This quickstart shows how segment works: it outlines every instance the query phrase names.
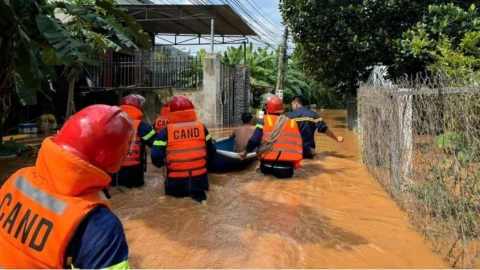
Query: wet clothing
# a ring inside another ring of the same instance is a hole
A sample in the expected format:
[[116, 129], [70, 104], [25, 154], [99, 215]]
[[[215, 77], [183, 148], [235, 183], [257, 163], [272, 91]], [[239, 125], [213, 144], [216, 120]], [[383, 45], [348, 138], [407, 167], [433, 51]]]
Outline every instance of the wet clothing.
[[139, 109], [129, 105], [123, 105], [119, 107], [129, 115], [134, 122], [134, 126], [137, 128], [134, 148], [126, 158], [124, 163], [118, 173], [112, 175], [112, 179], [111, 186], [124, 186], [128, 188], [132, 188], [139, 187], [144, 185], [144, 173], [146, 170], [147, 159], [146, 161], [146, 146], [152, 147], [156, 133], [150, 125], [141, 121], [143, 114]]
[[130, 269], [127, 261], [128, 249], [121, 222], [111, 211], [107, 198], [102, 188], [108, 186], [110, 178], [107, 174], [77, 157], [55, 144], [51, 136], [43, 141], [37, 159], [36, 166], [24, 168], [13, 174], [5, 183], [0, 190], [0, 256], [0, 268], [107, 268]]
[[[293, 176], [293, 171], [299, 167], [302, 156], [302, 143], [300, 133], [297, 125], [295, 121], [290, 119], [285, 122], [280, 134], [273, 144], [270, 152], [262, 153], [258, 157], [260, 161], [260, 170], [265, 174], [270, 174], [278, 178], [289, 178]], [[265, 115], [263, 119], [259, 120], [257, 124], [253, 135], [250, 139], [245, 149], [248, 152], [252, 152], [256, 147], [260, 146], [263, 141], [268, 141], [278, 120], [278, 116], [272, 115]]]
[[303, 142], [303, 157], [309, 159], [313, 158], [310, 149], [314, 149], [316, 148], [314, 139], [315, 131], [317, 131], [320, 133], [325, 133], [328, 128], [327, 124], [319, 116], [317, 113], [311, 110], [304, 107], [299, 107], [288, 114], [288, 117], [295, 120], [299, 127]]
[[209, 189], [208, 179], [206, 169], [206, 165], [207, 159], [211, 158], [215, 155], [216, 149], [212, 142], [211, 136], [205, 126], [201, 123], [197, 121], [190, 122], [170, 124], [164, 129], [158, 133], [151, 152], [152, 163], [157, 167], [167, 166], [167, 175], [165, 181], [165, 194], [177, 197], [190, 197], [199, 202], [206, 199], [206, 193]]

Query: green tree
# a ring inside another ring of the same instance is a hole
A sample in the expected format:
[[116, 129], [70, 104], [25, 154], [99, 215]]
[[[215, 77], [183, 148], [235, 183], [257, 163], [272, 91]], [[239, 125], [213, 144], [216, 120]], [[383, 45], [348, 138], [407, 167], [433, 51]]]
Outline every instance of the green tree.
[[[145, 48], [151, 48], [152, 44], [150, 38], [135, 21], [132, 17], [114, 6], [115, 0], [98, 0], [87, 2], [94, 5], [90, 6], [82, 5], [83, 1], [64, 1], [27, 0], [17, 1], [0, 0], [0, 94], [1, 104], [5, 104], [13, 93], [17, 93], [23, 105], [32, 105], [36, 103], [36, 91], [41, 91], [40, 84], [43, 80], [55, 80], [57, 76], [52, 66], [60, 65], [65, 66], [64, 74], [72, 85], [77, 80], [83, 69], [83, 64], [96, 65], [97, 61], [90, 59], [95, 50], [102, 52], [108, 47], [117, 50], [121, 47], [113, 41], [114, 36], [123, 46], [137, 48], [136, 41], [140, 42]], [[65, 25], [55, 16], [58, 9], [68, 16], [74, 18]], [[0, 137], [2, 132], [2, 125], [8, 111], [7, 106], [1, 106]], [[117, 19], [122, 20], [126, 27], [116, 23]]]
[[445, 5], [433, 5], [429, 7], [428, 12], [415, 26], [405, 32], [402, 38], [397, 41], [398, 57], [404, 57], [415, 58], [424, 63], [427, 70], [435, 74], [444, 73], [460, 81], [473, 80], [477, 80], [480, 67], [480, 25], [479, 12], [473, 4], [467, 9], [463, 9], [453, 4]]
[[[302, 95], [310, 101], [310, 103], [315, 103], [325, 108], [338, 108], [343, 106], [342, 100], [345, 100], [341, 92], [339, 95], [337, 89], [329, 87], [319, 83], [311, 76], [307, 76], [300, 68], [298, 63], [298, 59], [295, 55], [288, 60], [284, 89], [284, 100], [289, 101], [296, 95]], [[253, 49], [253, 43], [246, 47], [246, 61], [251, 71], [251, 83], [256, 86], [253, 89], [254, 101], [262, 100], [262, 96], [268, 91], [273, 91], [275, 89], [278, 69], [279, 51], [272, 51], [267, 48], [263, 48]], [[228, 47], [222, 58], [222, 62], [232, 65], [244, 64], [244, 57], [243, 46], [238, 47]], [[254, 102], [255, 105], [262, 106], [259, 102]], [[287, 109], [289, 109], [289, 102], [287, 102]]]
[[[443, 3], [443, 0], [395, 0], [381, 1], [373, 0], [317, 1], [295, 0], [280, 0], [280, 9], [283, 18], [289, 27], [296, 43], [296, 51], [300, 60], [299, 65], [306, 73], [327, 86], [339, 89], [344, 93], [355, 94], [358, 83], [367, 77], [374, 65], [381, 64], [388, 66], [393, 77], [397, 77], [404, 73], [412, 74], [422, 70], [424, 66], [422, 62], [415, 58], [407, 59], [400, 63], [395, 62], [394, 40], [401, 38], [403, 33], [417, 23], [427, 11], [430, 4]], [[468, 1], [456, 0], [447, 1], [464, 7], [469, 5]]]

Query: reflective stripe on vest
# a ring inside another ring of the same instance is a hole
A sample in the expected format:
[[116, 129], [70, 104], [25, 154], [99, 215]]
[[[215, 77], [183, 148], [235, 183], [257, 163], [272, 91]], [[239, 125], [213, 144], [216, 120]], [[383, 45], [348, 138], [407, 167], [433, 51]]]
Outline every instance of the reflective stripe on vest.
[[64, 202], [53, 197], [41, 190], [31, 185], [23, 176], [19, 176], [14, 182], [14, 186], [18, 189], [25, 195], [38, 204], [50, 210], [58, 215], [62, 215], [68, 205]]
[[138, 135], [138, 128], [141, 122], [141, 120], [133, 120], [136, 133], [134, 145], [132, 149], [127, 156], [124, 161], [122, 165], [123, 166], [130, 166], [139, 165], [141, 162], [141, 153], [142, 141], [140, 137]]
[[[302, 140], [298, 126], [296, 122], [292, 119], [288, 119], [284, 124], [279, 135], [273, 145], [272, 151], [263, 154], [259, 156], [260, 160], [272, 161], [293, 162], [297, 162], [302, 160], [303, 153], [302, 144]], [[278, 116], [272, 115], [268, 115], [264, 117], [265, 121], [263, 131], [262, 141], [265, 141], [269, 139], [278, 120]]]
[[206, 173], [206, 138], [203, 124], [197, 121], [192, 122], [170, 124], [167, 126], [168, 138], [166, 150], [166, 161], [168, 172], [168, 177], [175, 178], [185, 178], [198, 176]]
[[168, 118], [169, 117], [163, 116], [159, 116], [156, 120], [154, 126], [155, 132], [159, 132], [167, 126], [170, 122]]
[[70, 197], [55, 194], [52, 188], [39, 178], [34, 167], [21, 170], [7, 180], [0, 190], [0, 262], [1, 268], [64, 268], [66, 249], [77, 227], [86, 214], [96, 207], [102, 204], [109, 208], [108, 201], [102, 191], [97, 191], [75, 197]]

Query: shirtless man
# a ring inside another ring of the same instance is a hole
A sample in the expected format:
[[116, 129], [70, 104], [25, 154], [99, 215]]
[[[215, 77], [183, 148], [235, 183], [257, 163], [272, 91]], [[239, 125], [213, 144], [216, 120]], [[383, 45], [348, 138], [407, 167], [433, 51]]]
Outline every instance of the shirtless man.
[[253, 117], [251, 113], [249, 112], [244, 112], [241, 117], [242, 119], [243, 125], [235, 128], [231, 135], [228, 137], [237, 139], [236, 140], [235, 147], [235, 152], [242, 152], [245, 148], [255, 129], [255, 127], [253, 124]]

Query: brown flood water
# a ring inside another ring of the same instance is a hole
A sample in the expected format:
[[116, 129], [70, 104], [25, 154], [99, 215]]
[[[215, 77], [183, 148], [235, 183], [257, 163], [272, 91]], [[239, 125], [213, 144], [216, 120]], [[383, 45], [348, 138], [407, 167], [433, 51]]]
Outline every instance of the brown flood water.
[[[130, 262], [134, 268], [450, 268], [445, 261], [426, 246], [421, 235], [413, 229], [406, 216], [388, 195], [370, 175], [364, 165], [358, 163], [357, 136], [345, 128], [346, 110], [327, 110], [319, 112], [336, 134], [345, 138], [345, 143], [338, 143], [322, 134], [317, 134], [317, 152], [323, 155], [319, 160], [302, 161], [302, 166], [291, 180], [278, 180], [255, 171], [258, 164], [242, 172], [223, 174], [210, 174], [211, 192], [207, 203], [203, 206], [188, 199], [180, 199], [164, 196], [163, 169], [157, 169], [150, 164], [146, 177], [146, 185], [139, 189], [126, 190], [125, 194], [113, 188], [111, 202], [115, 212], [123, 222], [130, 249]], [[226, 135], [231, 129], [209, 129], [215, 139]], [[6, 168], [4, 161], [0, 161], [2, 175]], [[8, 162], [9, 170], [16, 166]]]

